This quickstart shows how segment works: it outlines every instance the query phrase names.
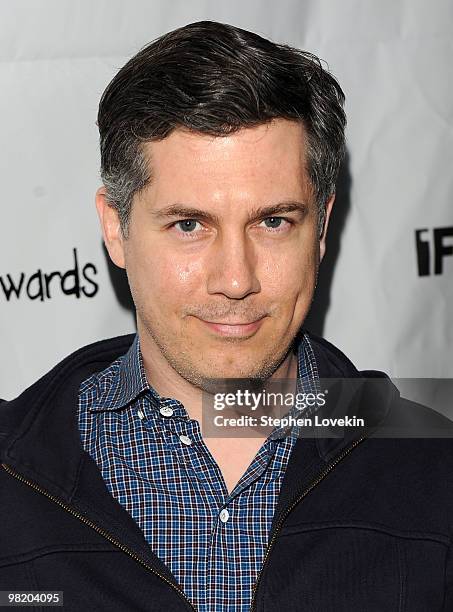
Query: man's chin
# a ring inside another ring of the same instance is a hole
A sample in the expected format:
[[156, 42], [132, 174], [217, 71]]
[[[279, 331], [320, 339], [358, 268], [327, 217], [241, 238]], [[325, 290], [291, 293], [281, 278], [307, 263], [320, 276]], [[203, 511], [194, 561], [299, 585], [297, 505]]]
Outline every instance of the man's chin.
[[261, 390], [263, 385], [268, 377], [264, 377], [255, 372], [247, 373], [233, 371], [225, 373], [214, 372], [209, 375], [203, 375], [199, 376], [195, 386], [207, 393], [212, 394], [223, 392], [229, 392], [233, 391], [237, 388], [247, 389], [252, 392]]
[[190, 373], [193, 377], [192, 384], [209, 393], [216, 393], [221, 391], [220, 387], [226, 383], [231, 386], [231, 379], [237, 380], [239, 386], [244, 386], [251, 390], [261, 388], [267, 379], [268, 380], [277, 369], [281, 363], [282, 359], [275, 359], [264, 360], [260, 364], [259, 360], [255, 359], [253, 364], [247, 363], [241, 364], [237, 359], [235, 363], [222, 363], [220, 359], [211, 358], [210, 362], [213, 366], [206, 369], [206, 361], [198, 368], [194, 365]]

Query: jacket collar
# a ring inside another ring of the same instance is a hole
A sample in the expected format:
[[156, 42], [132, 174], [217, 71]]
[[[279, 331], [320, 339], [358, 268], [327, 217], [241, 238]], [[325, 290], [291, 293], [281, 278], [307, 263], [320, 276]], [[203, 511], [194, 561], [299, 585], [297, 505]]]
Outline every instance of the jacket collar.
[[400, 396], [398, 389], [383, 372], [369, 370], [359, 371], [343, 353], [325, 339], [309, 334], [317, 365], [321, 390], [324, 383], [329, 382], [329, 400], [319, 417], [341, 418], [352, 417], [363, 418], [366, 427], [344, 427], [344, 436], [326, 437], [323, 428], [312, 428], [307, 437], [303, 437], [296, 442], [290, 457], [282, 484], [271, 528], [270, 540], [287, 510], [307, 491], [318, 481], [321, 474], [331, 469], [337, 460], [355, 446], [360, 439], [369, 437], [387, 417]]
[[328, 385], [329, 392], [327, 406], [321, 412], [321, 417], [338, 418], [355, 417], [364, 421], [364, 427], [345, 427], [342, 437], [327, 437], [323, 428], [314, 429], [316, 444], [320, 457], [327, 462], [356, 440], [362, 437], [369, 437], [387, 417], [391, 409], [400, 398], [399, 391], [386, 374], [380, 371], [370, 370], [359, 371], [341, 351], [323, 338], [311, 334], [312, 344], [318, 368], [321, 385], [328, 380], [333, 379], [333, 384]]

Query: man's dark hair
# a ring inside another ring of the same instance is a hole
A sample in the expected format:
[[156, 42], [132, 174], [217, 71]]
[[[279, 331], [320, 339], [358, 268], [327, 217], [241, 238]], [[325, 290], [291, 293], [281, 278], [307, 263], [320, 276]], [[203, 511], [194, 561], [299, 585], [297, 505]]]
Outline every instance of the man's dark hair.
[[106, 88], [100, 101], [97, 124], [100, 132], [101, 174], [109, 204], [117, 209], [124, 237], [128, 238], [128, 225], [133, 198], [151, 181], [149, 164], [143, 149], [143, 143], [164, 139], [177, 127], [215, 136], [230, 134], [242, 128], [253, 127], [277, 118], [300, 121], [304, 126], [308, 141], [306, 166], [319, 211], [318, 224], [320, 231], [323, 227], [326, 201], [335, 190], [335, 185], [345, 150], [344, 132], [346, 121], [343, 109], [344, 94], [335, 78], [325, 69], [316, 55], [282, 44], [276, 44], [254, 33], [226, 24], [202, 20], [174, 30], [149, 43], [124, 65]]

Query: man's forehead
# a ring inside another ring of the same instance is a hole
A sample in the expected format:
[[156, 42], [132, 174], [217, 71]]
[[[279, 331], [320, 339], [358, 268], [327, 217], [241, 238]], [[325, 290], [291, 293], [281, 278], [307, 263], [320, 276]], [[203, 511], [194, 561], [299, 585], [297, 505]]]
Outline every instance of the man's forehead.
[[[189, 188], [194, 192], [214, 187], [221, 198], [222, 191], [238, 191], [251, 189], [255, 192], [275, 190], [275, 194], [269, 193], [270, 200], [293, 198], [301, 191], [306, 191], [309, 183], [306, 166], [305, 143], [305, 135], [303, 127], [300, 123], [280, 119], [272, 122], [249, 128], [244, 128], [225, 136], [216, 136], [194, 132], [178, 128], [164, 139], [144, 144], [144, 152], [149, 166], [151, 178], [149, 189], [170, 192], [179, 200], [185, 201], [185, 191]], [[288, 193], [281, 193], [282, 187]]]

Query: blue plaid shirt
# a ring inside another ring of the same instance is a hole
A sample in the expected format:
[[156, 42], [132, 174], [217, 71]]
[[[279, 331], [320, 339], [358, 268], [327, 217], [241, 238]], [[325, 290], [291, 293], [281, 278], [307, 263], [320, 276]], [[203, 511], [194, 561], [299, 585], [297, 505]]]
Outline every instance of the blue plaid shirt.
[[[110, 492], [134, 518], [152, 549], [170, 569], [195, 608], [202, 612], [247, 611], [251, 606], [252, 589], [262, 565], [271, 525], [288, 459], [297, 437], [295, 427], [278, 436], [277, 427], [264, 442], [246, 471], [229, 495], [219, 468], [201, 437], [199, 422], [190, 418], [183, 405], [176, 399], [159, 396], [146, 379], [138, 333], [128, 352], [105, 369], [82, 382], [79, 393], [78, 412], [79, 426], [83, 447], [96, 462]], [[298, 392], [318, 388], [318, 374], [314, 354], [307, 335], [302, 334], [298, 346]]]

